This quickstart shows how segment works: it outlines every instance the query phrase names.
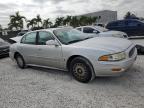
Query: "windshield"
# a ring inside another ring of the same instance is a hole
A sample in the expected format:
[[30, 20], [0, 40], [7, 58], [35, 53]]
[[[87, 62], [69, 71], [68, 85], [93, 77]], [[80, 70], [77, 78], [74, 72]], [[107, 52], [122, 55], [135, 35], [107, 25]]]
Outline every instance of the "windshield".
[[69, 44], [81, 41], [91, 38], [93, 37], [88, 35], [87, 35], [75, 29], [70, 29], [66, 28], [68, 29], [62, 29], [54, 30], [54, 33], [59, 40], [60, 40], [62, 44], [67, 44], [65, 45]]
[[101, 32], [105, 32], [109, 30], [103, 27], [97, 26], [95, 26], [96, 29]]

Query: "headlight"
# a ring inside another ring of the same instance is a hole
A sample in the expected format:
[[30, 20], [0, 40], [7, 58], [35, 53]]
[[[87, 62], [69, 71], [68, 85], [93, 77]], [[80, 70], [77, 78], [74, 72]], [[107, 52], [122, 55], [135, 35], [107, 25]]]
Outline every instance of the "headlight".
[[99, 61], [118, 61], [122, 60], [126, 58], [126, 56], [125, 52], [122, 52], [114, 54], [106, 55], [99, 57]]

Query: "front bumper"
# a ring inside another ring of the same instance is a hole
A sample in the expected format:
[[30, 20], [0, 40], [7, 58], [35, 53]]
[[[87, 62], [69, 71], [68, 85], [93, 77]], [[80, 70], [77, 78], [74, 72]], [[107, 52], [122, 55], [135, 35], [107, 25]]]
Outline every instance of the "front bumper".
[[[135, 52], [133, 54], [130, 58], [128, 56], [125, 60], [114, 62], [105, 62], [99, 61], [97, 66], [94, 67], [96, 76], [116, 76], [121, 74], [129, 69], [134, 63], [137, 57], [137, 51], [135, 47]], [[129, 51], [130, 50], [126, 51], [129, 52]]]

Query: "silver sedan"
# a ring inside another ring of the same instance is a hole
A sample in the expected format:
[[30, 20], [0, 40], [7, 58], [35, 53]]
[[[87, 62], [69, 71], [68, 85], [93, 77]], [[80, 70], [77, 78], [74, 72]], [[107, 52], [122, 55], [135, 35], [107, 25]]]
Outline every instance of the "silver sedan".
[[89, 35], [81, 33], [80, 31], [74, 29], [68, 28], [52, 28], [54, 29], [39, 30], [30, 32], [24, 35], [20, 41], [20, 42], [11, 45], [10, 50], [10, 56], [12, 60], [15, 60], [20, 68], [24, 68], [28, 65], [32, 65], [37, 66], [46, 67], [63, 70], [70, 71], [75, 79], [81, 82], [86, 83], [90, 81], [96, 77], [94, 76], [112, 76], [119, 75], [125, 71], [132, 66], [132, 65], [136, 59], [137, 55], [137, 51], [134, 44], [132, 43], [128, 40], [119, 38], [109, 37], [93, 37]]

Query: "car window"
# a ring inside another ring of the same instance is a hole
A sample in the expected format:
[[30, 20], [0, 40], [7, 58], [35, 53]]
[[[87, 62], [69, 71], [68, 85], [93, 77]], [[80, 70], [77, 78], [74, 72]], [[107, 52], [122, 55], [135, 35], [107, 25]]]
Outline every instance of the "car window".
[[40, 32], [39, 33], [38, 44], [41, 45], [46, 45], [46, 42], [49, 40], [54, 40], [54, 39], [51, 33], [47, 32], [42, 32], [44, 31]]
[[88, 27], [84, 27], [83, 30], [84, 33], [93, 33], [93, 32], [95, 29]]
[[77, 30], [81, 31], [83, 29], [81, 28], [77, 28]]
[[32, 32], [32, 33], [27, 34], [22, 38], [21, 43], [28, 44], [36, 44], [36, 32]]

